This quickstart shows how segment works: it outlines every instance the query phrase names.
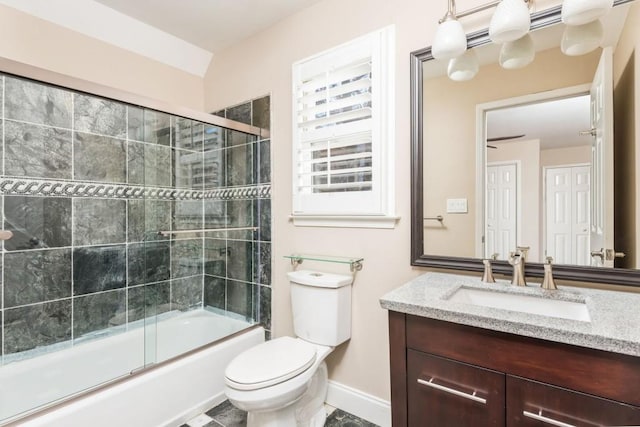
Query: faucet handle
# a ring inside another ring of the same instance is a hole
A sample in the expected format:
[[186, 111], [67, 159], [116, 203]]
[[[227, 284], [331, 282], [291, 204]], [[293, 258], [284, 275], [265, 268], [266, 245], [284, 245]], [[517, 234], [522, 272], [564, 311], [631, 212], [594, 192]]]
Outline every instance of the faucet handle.
[[557, 286], [553, 277], [552, 269], [552, 265], [553, 259], [551, 256], [547, 256], [544, 266], [544, 278], [541, 287], [547, 290], [558, 290]]
[[491, 259], [484, 259], [483, 262], [484, 266], [484, 270], [483, 275], [481, 281], [485, 283], [495, 283], [495, 279], [492, 272], [491, 261], [491, 260], [495, 260], [495, 259], [494, 255], [498, 256], [495, 254], [493, 255], [492, 255]]
[[493, 253], [490, 257], [491, 260], [493, 261], [497, 260], [497, 259], [499, 255], [499, 253]]

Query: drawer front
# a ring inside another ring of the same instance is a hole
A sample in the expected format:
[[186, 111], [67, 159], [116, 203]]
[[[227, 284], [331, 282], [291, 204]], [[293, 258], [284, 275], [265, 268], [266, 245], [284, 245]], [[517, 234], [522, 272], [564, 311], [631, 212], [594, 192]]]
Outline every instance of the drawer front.
[[407, 315], [406, 320], [406, 347], [517, 376], [529, 378], [542, 382], [561, 386], [633, 405], [640, 406], [640, 358], [541, 340], [415, 316]]
[[504, 426], [505, 375], [504, 374], [408, 349], [407, 359], [408, 426], [427, 427]]
[[512, 376], [507, 376], [507, 426], [530, 427], [546, 427], [551, 426], [568, 427], [572, 426], [585, 427], [621, 425], [640, 425], [640, 408], [549, 385]]

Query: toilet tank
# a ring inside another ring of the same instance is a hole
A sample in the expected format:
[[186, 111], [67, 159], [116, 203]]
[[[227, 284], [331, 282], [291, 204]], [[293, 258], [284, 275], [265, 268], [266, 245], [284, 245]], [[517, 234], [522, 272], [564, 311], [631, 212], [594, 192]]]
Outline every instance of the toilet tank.
[[290, 282], [294, 329], [296, 335], [304, 340], [321, 345], [336, 346], [348, 340], [351, 333], [351, 292], [353, 277], [349, 275], [339, 275], [306, 270], [288, 272]]

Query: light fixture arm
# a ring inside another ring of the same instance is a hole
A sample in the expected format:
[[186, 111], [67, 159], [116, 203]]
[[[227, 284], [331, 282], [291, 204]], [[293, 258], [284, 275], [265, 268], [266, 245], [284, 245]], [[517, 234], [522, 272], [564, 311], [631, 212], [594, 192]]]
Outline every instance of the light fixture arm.
[[[439, 22], [439, 24], [449, 19], [453, 19], [465, 17], [480, 12], [490, 9], [497, 6], [502, 0], [497, 0], [463, 11], [459, 13], [456, 13], [455, 0], [449, 0], [449, 7], [447, 13]], [[522, 0], [527, 4], [530, 9], [535, 1], [533, 0]]]
[[445, 15], [439, 22], [440, 23], [444, 22], [448, 20], [454, 20], [457, 18], [456, 11], [456, 7], [455, 0], [448, 0], [448, 9], [446, 14]]

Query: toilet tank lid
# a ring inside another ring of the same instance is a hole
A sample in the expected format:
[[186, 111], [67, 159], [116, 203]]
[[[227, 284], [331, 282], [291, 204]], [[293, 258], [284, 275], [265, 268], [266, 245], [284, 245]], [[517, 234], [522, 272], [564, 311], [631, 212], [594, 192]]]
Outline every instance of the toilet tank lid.
[[290, 281], [296, 283], [309, 286], [332, 288], [337, 288], [348, 285], [351, 285], [353, 281], [353, 277], [349, 275], [343, 275], [307, 270], [291, 271], [287, 273]]

